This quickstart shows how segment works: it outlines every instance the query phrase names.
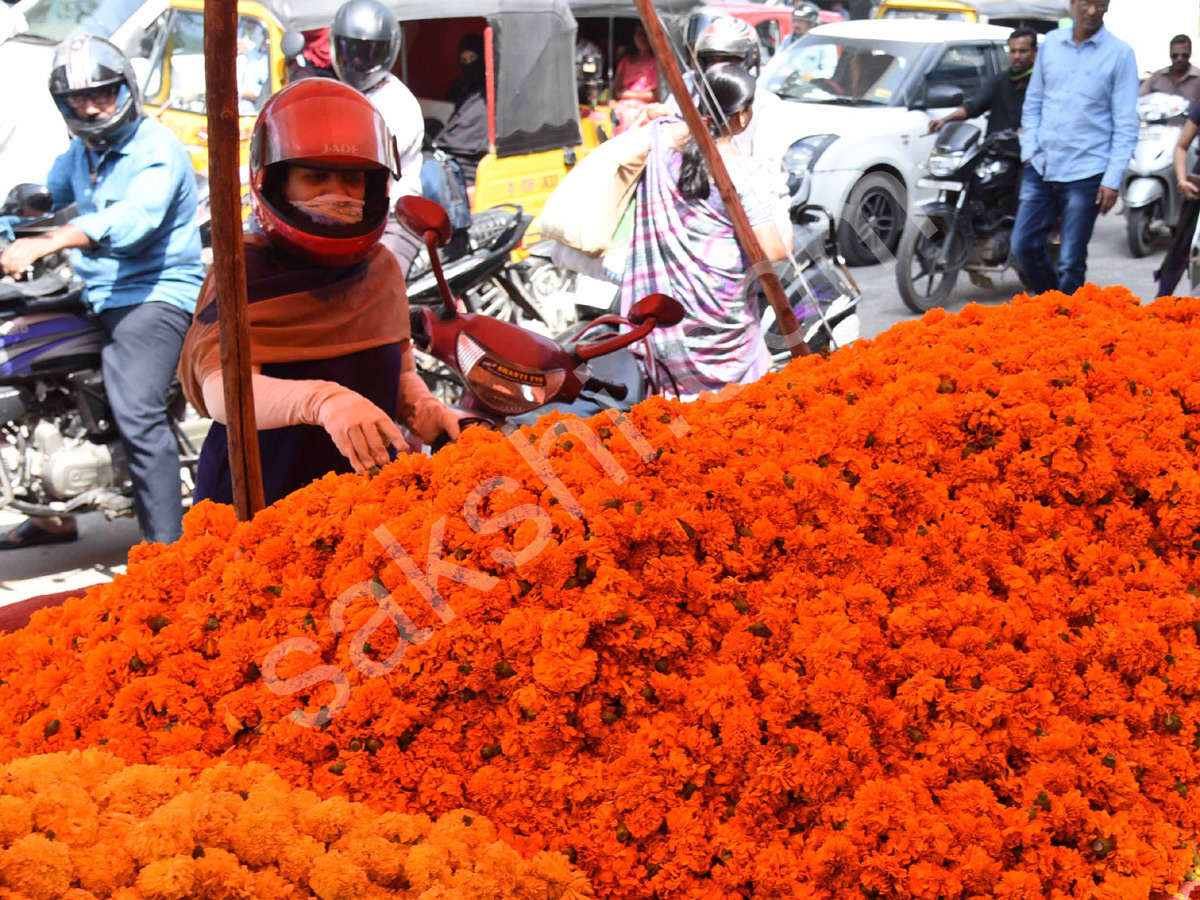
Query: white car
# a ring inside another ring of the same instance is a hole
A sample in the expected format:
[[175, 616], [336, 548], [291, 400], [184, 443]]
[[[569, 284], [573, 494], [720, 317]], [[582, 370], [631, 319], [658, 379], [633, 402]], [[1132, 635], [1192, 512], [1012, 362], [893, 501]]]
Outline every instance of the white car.
[[838, 219], [842, 250], [849, 262], [859, 265], [877, 262], [877, 255], [860, 237], [868, 226], [892, 253], [896, 250], [907, 220], [906, 211], [937, 137], [928, 131], [930, 120], [946, 114], [977, 92], [986, 80], [1007, 69], [1006, 42], [1012, 29], [986, 25], [922, 20], [887, 19], [855, 21], [818, 27], [769, 62], [758, 82], [785, 100], [769, 125], [776, 141], [789, 147], [784, 157], [794, 195], [807, 191], [807, 202], [823, 207]]
[[47, 85], [56, 46], [69, 35], [78, 32], [106, 38], [136, 56], [153, 41], [154, 22], [167, 8], [167, 0], [21, 0], [0, 18], [0, 83], [7, 85], [4, 102], [0, 103], [0, 200], [19, 182], [43, 183], [54, 158], [66, 149], [70, 139], [64, 123], [50, 96]]

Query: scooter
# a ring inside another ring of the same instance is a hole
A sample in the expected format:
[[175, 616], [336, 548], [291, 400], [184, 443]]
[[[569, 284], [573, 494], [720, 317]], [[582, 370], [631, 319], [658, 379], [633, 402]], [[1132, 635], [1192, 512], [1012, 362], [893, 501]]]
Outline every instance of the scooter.
[[[794, 251], [780, 278], [809, 350], [814, 353], [830, 352], [856, 341], [862, 331], [857, 309], [862, 297], [841, 253], [835, 220], [825, 208], [813, 204], [801, 203], [792, 207]], [[793, 359], [788, 344], [779, 330], [774, 310], [760, 293], [758, 301], [763, 336], [772, 354], [773, 368], [780, 369]]]
[[[497, 424], [503, 421], [530, 421], [555, 408], [591, 415], [605, 408], [627, 409], [659, 389], [648, 336], [657, 326], [671, 327], [684, 319], [683, 305], [665, 295], [653, 294], [634, 304], [627, 317], [605, 316], [579, 326], [573, 333], [556, 340], [482, 313], [461, 311], [443, 270], [436, 250], [449, 242], [453, 234], [446, 212], [435, 202], [419, 197], [403, 197], [394, 208], [400, 223], [424, 239], [442, 304], [413, 306], [411, 312], [413, 345], [449, 366], [462, 379], [467, 391], [460, 406], [478, 420]], [[639, 341], [645, 341], [647, 367], [627, 348]], [[596, 340], [584, 341], [589, 332], [603, 328], [609, 332]]]
[[[25, 280], [0, 279], [0, 505], [30, 516], [58, 516], [99, 510], [111, 518], [135, 512], [129, 469], [105, 389], [101, 368], [102, 333], [84, 301], [84, 285], [74, 274], [64, 252], [40, 259]], [[18, 185], [0, 208], [0, 251], [16, 238], [36, 236], [66, 223], [75, 214], [72, 206], [51, 215], [52, 197], [43, 186]], [[180, 448], [182, 485], [190, 494], [200, 446], [211, 423], [195, 415], [178, 390], [171, 406], [171, 424]]]
[[[1149, 255], [1155, 236], [1169, 235], [1177, 223], [1183, 202], [1174, 173], [1174, 151], [1182, 131], [1183, 116], [1189, 111], [1186, 98], [1159, 92], [1140, 97], [1137, 106], [1141, 127], [1135, 151], [1124, 179], [1121, 193], [1127, 228], [1127, 241], [1131, 253], [1136, 259]], [[1189, 150], [1188, 171], [1193, 171], [1196, 153], [1194, 147]]]

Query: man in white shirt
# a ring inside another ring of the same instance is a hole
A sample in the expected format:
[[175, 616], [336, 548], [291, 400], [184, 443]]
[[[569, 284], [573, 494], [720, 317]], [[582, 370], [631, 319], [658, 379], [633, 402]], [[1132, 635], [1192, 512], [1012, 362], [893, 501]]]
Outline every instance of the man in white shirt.
[[[397, 143], [401, 176], [392, 186], [390, 197], [392, 204], [402, 196], [418, 196], [422, 194], [420, 174], [423, 160], [424, 118], [419, 103], [409, 90], [391, 71], [401, 47], [400, 27], [394, 15], [379, 0], [349, 0], [338, 10], [330, 31], [331, 59], [335, 73], [340, 80], [363, 92], [379, 112]], [[397, 256], [403, 270], [406, 274], [422, 246], [419, 238], [390, 217], [382, 242]]]

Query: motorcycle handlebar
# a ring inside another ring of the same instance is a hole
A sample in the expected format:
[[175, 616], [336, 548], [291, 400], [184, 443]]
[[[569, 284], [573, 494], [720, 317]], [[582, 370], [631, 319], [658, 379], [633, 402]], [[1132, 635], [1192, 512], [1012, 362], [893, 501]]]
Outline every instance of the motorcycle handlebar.
[[588, 379], [585, 385], [585, 389], [594, 392], [604, 392], [610, 395], [614, 400], [621, 401], [625, 400], [628, 394], [628, 387], [625, 385], [620, 385], [593, 377]]
[[577, 345], [575, 352], [579, 359], [584, 361], [609, 354], [629, 346], [647, 336], [657, 325], [657, 319], [651, 315], [631, 331], [611, 337], [584, 344]]

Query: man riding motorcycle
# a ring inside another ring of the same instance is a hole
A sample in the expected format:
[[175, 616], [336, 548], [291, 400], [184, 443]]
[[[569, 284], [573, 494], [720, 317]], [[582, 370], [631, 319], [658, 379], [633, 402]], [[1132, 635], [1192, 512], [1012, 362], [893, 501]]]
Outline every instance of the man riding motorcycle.
[[[142, 536], [153, 542], [172, 542], [181, 535], [182, 499], [178, 445], [170, 425], [168, 406], [171, 382], [203, 277], [195, 179], [188, 152], [169, 129], [143, 114], [138, 87], [130, 62], [117, 47], [97, 37], [79, 36], [62, 43], [56, 52], [48, 88], [74, 139], [67, 151], [54, 161], [47, 180], [55, 211], [74, 203], [81, 213], [67, 224], [38, 237], [13, 241], [0, 257], [0, 269], [18, 278], [38, 259], [69, 248], [75, 273], [87, 285], [87, 299], [103, 331], [102, 372], [129, 464]], [[27, 520], [0, 540], [0, 550], [74, 540], [78, 534], [73, 518]]]
[[[424, 117], [419, 103], [411, 92], [391, 71], [401, 48], [402, 40], [399, 24], [394, 14], [378, 0], [348, 0], [337, 12], [330, 31], [332, 65], [339, 80], [364, 93], [383, 118], [389, 130], [396, 140], [399, 156], [400, 176], [391, 189], [392, 198], [422, 195], [421, 170], [423, 161]], [[422, 245], [419, 239], [390, 217], [381, 243], [396, 255], [403, 272], [407, 274]]]

